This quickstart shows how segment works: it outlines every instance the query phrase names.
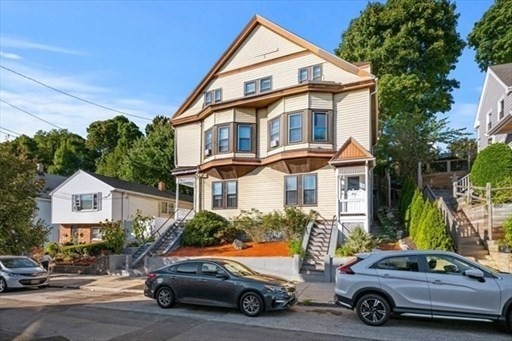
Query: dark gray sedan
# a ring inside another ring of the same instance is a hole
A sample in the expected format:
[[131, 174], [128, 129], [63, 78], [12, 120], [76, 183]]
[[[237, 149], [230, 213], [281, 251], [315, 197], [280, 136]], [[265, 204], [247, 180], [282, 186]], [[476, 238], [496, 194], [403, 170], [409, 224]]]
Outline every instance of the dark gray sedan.
[[281, 310], [289, 308], [297, 302], [295, 284], [279, 277], [257, 273], [241, 263], [225, 259], [193, 259], [179, 262], [151, 272], [147, 276], [144, 291], [145, 296], [155, 299], [161, 308], [170, 308], [177, 302], [182, 303], [234, 308], [239, 308], [241, 312], [251, 317], [257, 316], [264, 311]]

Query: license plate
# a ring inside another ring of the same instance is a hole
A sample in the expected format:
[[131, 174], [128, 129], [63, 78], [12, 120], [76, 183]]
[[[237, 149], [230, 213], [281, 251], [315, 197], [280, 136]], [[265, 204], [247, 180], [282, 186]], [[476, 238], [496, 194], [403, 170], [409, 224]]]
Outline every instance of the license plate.
[[40, 280], [32, 280], [31, 279], [30, 284], [39, 284], [40, 282]]

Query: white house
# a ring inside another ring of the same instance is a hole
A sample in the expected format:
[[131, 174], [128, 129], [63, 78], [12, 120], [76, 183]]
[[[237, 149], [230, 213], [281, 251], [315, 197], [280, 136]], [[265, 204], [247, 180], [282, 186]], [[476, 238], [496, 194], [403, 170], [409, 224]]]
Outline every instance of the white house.
[[51, 192], [52, 212], [52, 223], [60, 225], [60, 233], [59, 242], [92, 242], [101, 240], [100, 223], [106, 220], [113, 221], [120, 221], [128, 232], [131, 228], [131, 223], [138, 210], [145, 216], [169, 219], [175, 217], [175, 211], [185, 213], [192, 209], [192, 199], [185, 195], [180, 195], [179, 210], [175, 209], [175, 193], [166, 191], [163, 184], [158, 188], [129, 182], [80, 170], [79, 170]]
[[48, 236], [48, 242], [59, 242], [59, 224], [52, 224], [51, 213], [51, 198], [50, 193], [62, 183], [66, 180], [66, 177], [52, 174], [47, 174], [43, 172], [39, 165], [38, 169], [38, 173], [37, 177], [44, 182], [44, 186], [38, 197], [36, 198], [37, 212], [35, 217], [35, 221], [39, 220], [39, 219], [49, 226], [50, 226], [50, 232]]
[[368, 230], [371, 223], [374, 157], [372, 151], [377, 139], [376, 77], [371, 74], [369, 63], [352, 64], [335, 56], [260, 16], [255, 16], [242, 31], [174, 114], [171, 122], [175, 129], [175, 174], [178, 184], [194, 187], [194, 207], [196, 211], [212, 210], [228, 219], [252, 208], [265, 212], [292, 206], [316, 210], [327, 219], [337, 218], [340, 229], [347, 231], [358, 224]]

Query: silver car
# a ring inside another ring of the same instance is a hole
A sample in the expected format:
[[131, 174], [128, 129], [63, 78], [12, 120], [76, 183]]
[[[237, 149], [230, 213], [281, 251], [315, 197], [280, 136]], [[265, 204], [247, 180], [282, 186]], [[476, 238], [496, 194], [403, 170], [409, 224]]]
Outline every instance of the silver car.
[[378, 326], [385, 324], [392, 313], [407, 316], [485, 321], [498, 321], [505, 322], [512, 332], [512, 275], [491, 270], [454, 253], [438, 251], [381, 251], [359, 254], [352, 260], [338, 268], [336, 273], [335, 302], [339, 305], [356, 310], [361, 321], [369, 325]]
[[20, 256], [0, 256], [0, 293], [5, 292], [7, 289], [33, 287], [43, 288], [49, 286], [49, 273], [39, 264], [28, 257]]

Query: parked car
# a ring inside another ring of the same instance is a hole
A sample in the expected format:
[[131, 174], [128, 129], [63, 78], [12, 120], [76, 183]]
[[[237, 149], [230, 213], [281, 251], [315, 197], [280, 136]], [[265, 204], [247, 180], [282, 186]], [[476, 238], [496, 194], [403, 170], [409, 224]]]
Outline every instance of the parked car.
[[387, 322], [392, 313], [420, 317], [458, 319], [481, 321], [503, 321], [512, 331], [512, 274], [497, 272], [480, 265], [452, 252], [411, 250], [411, 251], [379, 251], [359, 254], [352, 260], [338, 268], [336, 273], [335, 302], [344, 307], [356, 310], [361, 321], [372, 326], [380, 326]]
[[49, 286], [49, 273], [38, 263], [28, 257], [20, 256], [0, 256], [0, 293], [12, 288], [23, 288], [32, 287], [43, 288]]
[[297, 300], [295, 284], [279, 277], [261, 274], [236, 261], [221, 259], [195, 259], [182, 261], [149, 273], [145, 282], [144, 295], [155, 300], [161, 308], [170, 308], [177, 302], [182, 303], [222, 307], [239, 308], [241, 312], [251, 317], [257, 316], [264, 311], [281, 310], [286, 309], [295, 304]]

